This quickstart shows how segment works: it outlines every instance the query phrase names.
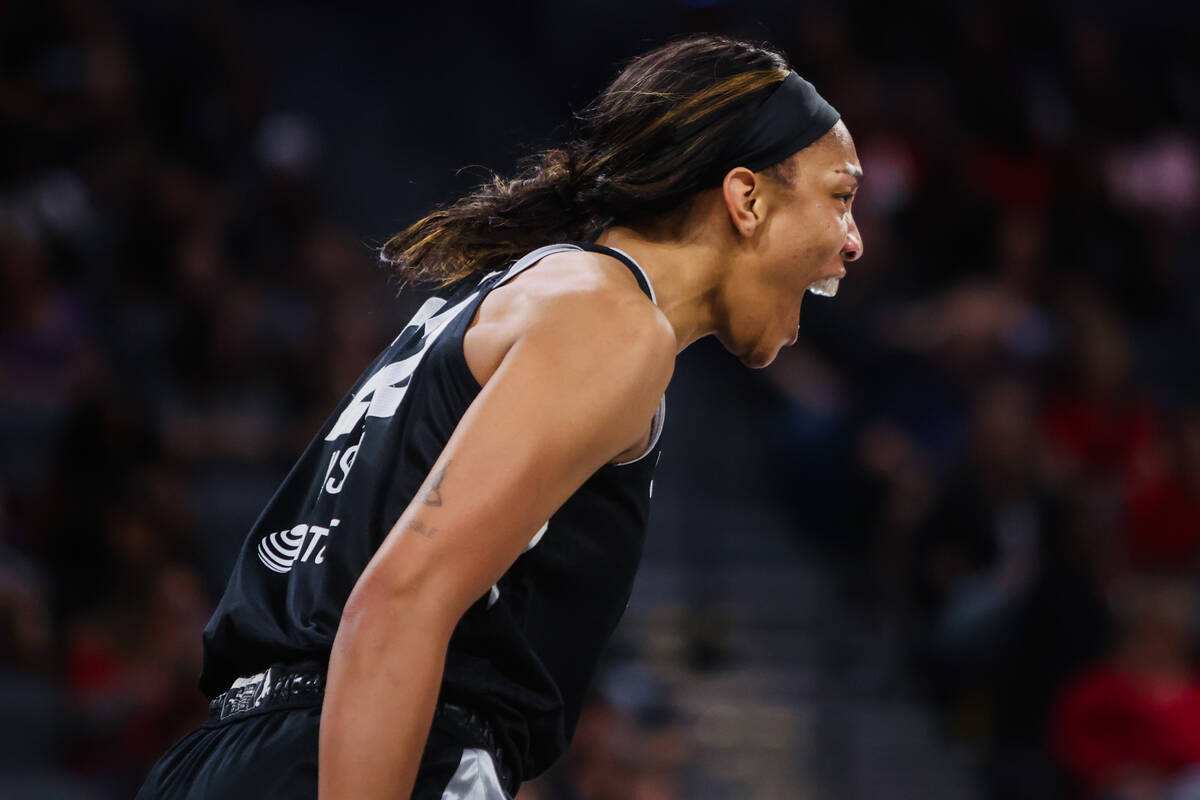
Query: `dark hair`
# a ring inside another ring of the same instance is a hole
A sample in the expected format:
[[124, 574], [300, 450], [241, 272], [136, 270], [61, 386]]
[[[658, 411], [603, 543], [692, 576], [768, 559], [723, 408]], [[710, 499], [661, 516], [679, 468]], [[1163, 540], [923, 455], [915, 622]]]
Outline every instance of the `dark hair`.
[[677, 209], [699, 190], [715, 185], [722, 176], [713, 173], [729, 156], [725, 148], [762, 100], [790, 73], [784, 56], [766, 47], [721, 36], [701, 35], [674, 41], [633, 59], [601, 94], [576, 116], [577, 132], [562, 147], [548, 149], [522, 161], [514, 178], [495, 176], [458, 200], [437, 210], [392, 237], [381, 249], [381, 259], [391, 263], [402, 282], [448, 284], [475, 272], [505, 264], [542, 245], [565, 240], [590, 240], [611, 224], [643, 225]]

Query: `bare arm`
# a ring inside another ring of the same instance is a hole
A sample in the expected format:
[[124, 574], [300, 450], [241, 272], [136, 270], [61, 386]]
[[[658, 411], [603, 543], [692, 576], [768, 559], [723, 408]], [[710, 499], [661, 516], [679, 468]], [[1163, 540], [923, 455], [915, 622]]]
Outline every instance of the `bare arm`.
[[461, 420], [418, 495], [401, 516], [351, 592], [333, 647], [321, 722], [319, 774], [321, 800], [410, 797], [437, 699], [449, 637], [462, 614], [496, 582], [525, 548], [534, 532], [593, 472], [635, 442], [670, 379], [675, 340], [654, 308], [595, 292], [577, 292], [542, 305]]

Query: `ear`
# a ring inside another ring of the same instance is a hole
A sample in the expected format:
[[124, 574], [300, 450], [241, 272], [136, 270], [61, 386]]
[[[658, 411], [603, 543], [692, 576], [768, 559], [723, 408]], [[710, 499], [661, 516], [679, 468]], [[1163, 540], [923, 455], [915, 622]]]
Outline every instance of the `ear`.
[[726, 174], [722, 184], [723, 198], [733, 226], [742, 236], [751, 237], [763, 220], [765, 209], [762, 188], [762, 179], [752, 171], [744, 167], [735, 167]]

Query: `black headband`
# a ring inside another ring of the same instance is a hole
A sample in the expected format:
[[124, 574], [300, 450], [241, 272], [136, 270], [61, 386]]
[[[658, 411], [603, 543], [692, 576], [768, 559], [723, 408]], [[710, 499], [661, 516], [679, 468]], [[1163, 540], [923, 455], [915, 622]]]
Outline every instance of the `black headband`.
[[792, 71], [760, 105], [751, 123], [738, 142], [728, 150], [729, 154], [715, 180], [718, 184], [730, 169], [739, 166], [758, 171], [778, 163], [817, 140], [830, 130], [840, 118], [840, 113], [819, 95], [811, 83]]

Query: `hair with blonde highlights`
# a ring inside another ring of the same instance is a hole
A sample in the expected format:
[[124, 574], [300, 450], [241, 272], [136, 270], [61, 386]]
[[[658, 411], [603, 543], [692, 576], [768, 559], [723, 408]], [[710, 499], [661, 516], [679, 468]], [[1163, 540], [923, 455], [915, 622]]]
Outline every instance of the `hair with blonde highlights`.
[[542, 151], [522, 161], [512, 179], [495, 175], [455, 202], [437, 210], [392, 237], [381, 249], [381, 258], [390, 263], [403, 282], [449, 284], [476, 272], [501, 266], [544, 244], [572, 240], [591, 240], [609, 225], [646, 225], [683, 206], [698, 191], [716, 184], [722, 176], [715, 173], [729, 157], [728, 146], [755, 110], [791, 71], [783, 56], [769, 48], [721, 36], [701, 35], [674, 41], [633, 59], [600, 95], [575, 116], [577, 131], [563, 146]]

